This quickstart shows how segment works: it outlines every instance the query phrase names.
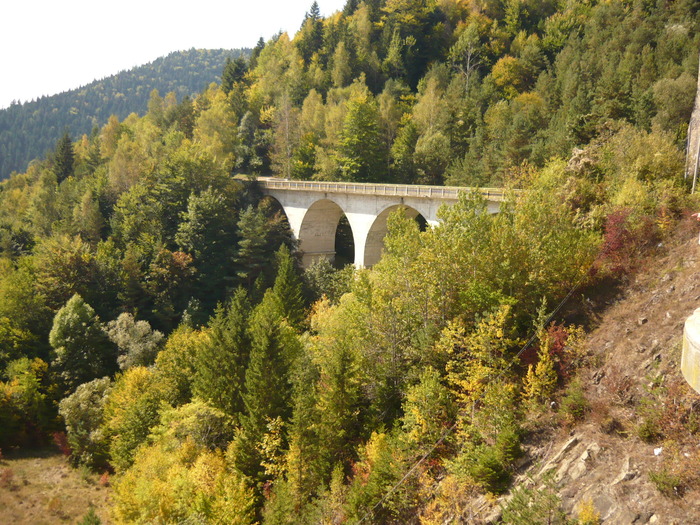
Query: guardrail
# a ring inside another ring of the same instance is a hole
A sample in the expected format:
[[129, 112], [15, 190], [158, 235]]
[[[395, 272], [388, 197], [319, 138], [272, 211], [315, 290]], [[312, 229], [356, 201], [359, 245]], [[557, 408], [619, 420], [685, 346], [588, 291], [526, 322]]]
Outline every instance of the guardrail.
[[505, 199], [506, 193], [503, 189], [495, 188], [453, 187], [419, 185], [384, 184], [366, 183], [327, 182], [305, 181], [297, 181], [268, 178], [258, 178], [258, 183], [264, 188], [271, 189], [308, 191], [333, 193], [410, 197], [437, 198], [451, 200], [457, 200], [460, 192], [468, 193], [475, 190], [481, 193], [488, 201], [501, 201]]

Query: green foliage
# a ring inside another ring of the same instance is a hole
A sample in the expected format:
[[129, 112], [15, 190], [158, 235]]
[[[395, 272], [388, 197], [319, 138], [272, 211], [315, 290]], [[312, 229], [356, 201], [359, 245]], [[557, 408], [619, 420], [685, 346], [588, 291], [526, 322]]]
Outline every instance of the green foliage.
[[0, 382], [0, 449], [14, 446], [39, 445], [45, 442], [48, 432], [52, 426], [52, 416], [55, 415], [51, 405], [53, 394], [50, 384], [48, 365], [39, 358], [30, 359], [25, 357], [10, 362], [5, 370], [6, 382]]
[[111, 343], [99, 318], [91, 307], [76, 293], [57, 313], [49, 337], [49, 341], [54, 351], [54, 358], [51, 364], [59, 375], [66, 392], [72, 392], [81, 384], [112, 373], [116, 370], [117, 358], [116, 346]]
[[98, 515], [97, 515], [93, 506], [90, 506], [88, 511], [82, 518], [78, 523], [78, 525], [101, 525], [102, 522]]
[[386, 169], [386, 153], [382, 150], [379, 133], [378, 112], [376, 103], [370, 94], [359, 92], [349, 100], [347, 111], [340, 136], [338, 160], [341, 180], [363, 182], [380, 181], [385, 177]]
[[75, 464], [82, 464], [94, 468], [104, 467], [108, 461], [108, 451], [109, 443], [103, 427], [104, 415], [104, 406], [112, 388], [112, 381], [107, 377], [81, 384], [70, 396], [61, 400], [59, 407], [59, 413], [65, 422], [68, 442], [71, 449], [71, 461]]
[[275, 276], [274, 271], [275, 267], [269, 264], [270, 253], [278, 250], [283, 243], [291, 244], [291, 237], [288, 223], [284, 217], [274, 212], [269, 202], [264, 201], [257, 207], [249, 206], [240, 215], [237, 227], [239, 231], [238, 250], [233, 259], [234, 265], [239, 282], [249, 290], [253, 290], [253, 284], [261, 277], [265, 289], [272, 284]]
[[193, 383], [196, 379], [198, 359], [199, 354], [204, 345], [209, 342], [206, 332], [197, 331], [185, 326], [181, 326], [170, 335], [156, 358], [155, 371], [159, 383], [166, 386], [168, 402], [177, 407], [190, 401], [192, 397]]
[[304, 279], [314, 301], [320, 299], [324, 296], [328, 298], [332, 303], [337, 303], [344, 294], [350, 291], [352, 279], [354, 272], [354, 266], [348, 265], [340, 269], [335, 269], [328, 259], [324, 258], [320, 258], [311, 263], [304, 271]]
[[[250, 61], [218, 62], [222, 87], [212, 84], [190, 100], [154, 85], [141, 89], [149, 99], [146, 116], [120, 114], [74, 142], [63, 140], [63, 166], [56, 151], [0, 186], [0, 364], [13, 363], [0, 390], [0, 436], [9, 443], [32, 439], [32, 428], [51, 428], [51, 405], [58, 390], [45, 365], [51, 342], [57, 376], [73, 394], [60, 404], [77, 462], [110, 463], [118, 472], [115, 519], [120, 522], [331, 523], [366, 518], [378, 523], [467, 521], [468, 500], [477, 493], [506, 491], [520, 450], [523, 396], [539, 403], [556, 395], [557, 380], [582, 360], [575, 330], [540, 325], [539, 304], [556, 304], [575, 286], [585, 286], [628, 270], [645, 245], [662, 240], [689, 202], [682, 176], [685, 131], [697, 67], [697, 13], [691, 3], [485, 1], [481, 2], [352, 1], [341, 12], [323, 19], [315, 2], [295, 37], [282, 33], [257, 46]], [[289, 226], [279, 208], [235, 172], [305, 179], [506, 186], [506, 195], [498, 211], [478, 192], [462, 194], [456, 204], [439, 211], [440, 227], [420, 229], [406, 208], [388, 214], [382, 259], [369, 270], [335, 270], [325, 261], [306, 269], [304, 291]], [[512, 523], [560, 519], [559, 503], [541, 482], [503, 515]], [[647, 440], [687, 429], [669, 424], [680, 416], [665, 410], [642, 412]], [[539, 359], [527, 375], [512, 363], [532, 325], [540, 329]], [[560, 415], [572, 425], [588, 410], [583, 390], [574, 380], [562, 398]], [[427, 449], [432, 453], [380, 506], [376, 505]], [[16, 157], [0, 136], [0, 159]], [[118, 353], [121, 376], [90, 381], [116, 371]], [[90, 107], [87, 88], [77, 111]], [[98, 319], [113, 320], [105, 332]]]
[[161, 421], [159, 426], [152, 430], [154, 436], [164, 435], [162, 439], [173, 440], [183, 444], [189, 441], [198, 447], [212, 450], [225, 448], [232, 436], [232, 429], [231, 418], [226, 414], [200, 400], [196, 400], [180, 407], [167, 409], [161, 412]]
[[301, 276], [296, 262], [292, 257], [288, 248], [286, 245], [282, 245], [276, 254], [277, 270], [277, 274], [272, 289], [281, 302], [282, 312], [282, 316], [290, 326], [298, 330], [302, 328], [305, 317], [305, 307]]
[[572, 425], [583, 420], [586, 414], [590, 409], [590, 404], [586, 398], [581, 382], [577, 378], [570, 383], [564, 396], [561, 400], [560, 407], [560, 413], [567, 424]]
[[514, 489], [511, 497], [507, 504], [502, 507], [502, 520], [504, 524], [513, 525], [526, 525], [534, 523], [565, 524], [569, 523], [565, 513], [562, 508], [562, 502], [558, 495], [553, 478], [554, 472], [550, 471], [540, 479], [529, 479]]
[[241, 417], [241, 430], [236, 439], [237, 445], [236, 466], [245, 474], [257, 480], [262, 480], [267, 477], [261, 466], [261, 453], [259, 448], [264, 438], [269, 423], [279, 418], [286, 422], [291, 415], [291, 399], [292, 391], [289, 374], [290, 369], [300, 350], [297, 336], [283, 318], [283, 309], [280, 299], [272, 290], [268, 290], [262, 301], [254, 310], [250, 319], [250, 354], [249, 363], [245, 373], [245, 390], [242, 396], [246, 411]]
[[174, 441], [169, 432], [158, 437], [153, 444], [143, 448], [138, 452], [134, 466], [125, 472], [114, 484], [114, 514], [118, 523], [149, 522], [174, 523], [196, 523], [213, 521], [235, 525], [248, 525], [254, 522], [252, 493], [245, 480], [238, 472], [228, 470], [221, 451], [210, 451], [186, 438], [184, 442]]
[[387, 489], [397, 483], [409, 466], [407, 454], [395, 437], [384, 433], [373, 432], [366, 444], [360, 448], [358, 462], [354, 465], [355, 473], [353, 482], [348, 488], [346, 509], [352, 520], [367, 519], [377, 523], [406, 522], [414, 511], [413, 504], [417, 489], [415, 478], [406, 480], [395, 492], [380, 505], [376, 505], [386, 494]]
[[242, 289], [238, 289], [229, 303], [225, 306], [220, 306], [210, 320], [209, 328], [196, 354], [196, 372], [193, 382], [193, 390], [195, 394], [232, 417], [236, 417], [244, 411], [243, 396], [246, 369], [248, 365], [250, 340], [247, 331], [248, 318], [250, 307], [246, 292]]
[[220, 191], [209, 188], [199, 194], [192, 193], [189, 198], [186, 212], [175, 236], [175, 240], [182, 251], [193, 255], [197, 273], [197, 285], [193, 292], [208, 314], [212, 311], [217, 302], [223, 300], [223, 292], [232, 277], [230, 261], [234, 255], [238, 238], [236, 223], [238, 216], [232, 209], [236, 209], [241, 191], [239, 186], [233, 185]]
[[160, 419], [159, 415], [162, 403], [167, 400], [167, 387], [153, 370], [138, 366], [127, 369], [116, 381], [104, 407], [104, 430], [109, 443], [109, 452], [112, 466], [119, 472], [125, 471], [133, 462], [138, 448], [146, 442], [152, 428], [158, 424]]
[[434, 369], [430, 367], [423, 371], [420, 377], [420, 382], [407, 390], [403, 408], [402, 429], [405, 434], [405, 438], [412, 446], [420, 449], [425, 448], [438, 441], [448, 429], [456, 414], [454, 402], [447, 387], [442, 384], [440, 374]]
[[72, 141], [67, 131], [66, 131], [57, 142], [53, 157], [53, 169], [56, 179], [59, 183], [61, 182], [73, 174], [74, 164], [74, 151]]

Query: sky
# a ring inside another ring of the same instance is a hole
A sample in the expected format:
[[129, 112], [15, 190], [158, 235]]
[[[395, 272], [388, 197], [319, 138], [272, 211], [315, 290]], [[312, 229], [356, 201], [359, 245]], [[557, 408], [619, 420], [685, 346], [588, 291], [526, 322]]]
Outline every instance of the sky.
[[[260, 36], [267, 40], [281, 29], [292, 36], [299, 28], [313, 0], [151, 0], [121, 0], [106, 2], [98, 0], [9, 0], [0, 7], [0, 108], [8, 107], [12, 101], [28, 102], [43, 95], [51, 95], [77, 88], [91, 82], [152, 61], [171, 52], [193, 48], [206, 49], [254, 47]], [[327, 16], [343, 8], [346, 0], [317, 0], [321, 14]]]

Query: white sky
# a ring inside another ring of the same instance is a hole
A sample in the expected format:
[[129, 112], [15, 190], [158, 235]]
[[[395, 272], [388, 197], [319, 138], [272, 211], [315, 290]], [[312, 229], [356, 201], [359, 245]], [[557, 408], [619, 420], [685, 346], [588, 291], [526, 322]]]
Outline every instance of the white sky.
[[[204, 49], [254, 47], [260, 36], [267, 40], [279, 30], [287, 31], [292, 36], [298, 29], [313, 0], [161, 0], [121, 0], [106, 2], [98, 0], [5, 0], [0, 8], [0, 108], [5, 108], [14, 100], [26, 102], [44, 95], [50, 95], [73, 89], [124, 70], [150, 62], [171, 52], [193, 48]], [[343, 8], [346, 0], [317, 0], [322, 15], [326, 16]]]

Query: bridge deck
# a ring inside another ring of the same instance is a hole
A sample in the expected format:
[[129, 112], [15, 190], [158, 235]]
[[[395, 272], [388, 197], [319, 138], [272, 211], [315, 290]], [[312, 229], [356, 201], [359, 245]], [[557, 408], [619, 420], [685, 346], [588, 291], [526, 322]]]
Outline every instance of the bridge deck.
[[506, 192], [502, 189], [496, 188], [452, 187], [439, 186], [363, 183], [303, 181], [289, 180], [270, 178], [259, 178], [258, 181], [263, 188], [270, 189], [308, 191], [316, 192], [390, 196], [428, 198], [433, 198], [449, 200], [457, 200], [460, 192], [468, 193], [475, 190], [481, 193], [488, 201], [505, 201]]

